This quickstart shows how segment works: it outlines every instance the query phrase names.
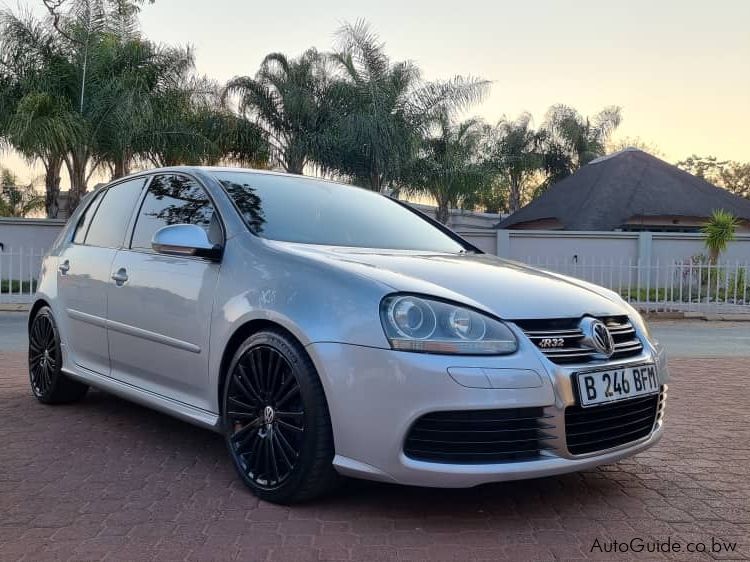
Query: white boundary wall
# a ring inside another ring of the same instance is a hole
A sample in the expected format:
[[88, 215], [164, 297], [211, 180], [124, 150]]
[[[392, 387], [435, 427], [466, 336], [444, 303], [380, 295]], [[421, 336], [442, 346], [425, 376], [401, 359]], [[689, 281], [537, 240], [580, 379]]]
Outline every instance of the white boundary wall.
[[66, 221], [54, 219], [22, 219], [0, 218], [0, 252], [28, 248], [41, 249], [46, 252], [50, 247], [64, 225]]
[[[575, 264], [617, 262], [631, 262], [646, 265], [668, 264], [685, 261], [698, 254], [706, 254], [703, 235], [699, 233], [620, 232], [558, 231], [461, 229], [457, 232], [485, 252], [518, 261], [543, 264], [547, 261], [551, 262]], [[750, 262], [750, 234], [738, 234], [720, 260], [727, 263]]]

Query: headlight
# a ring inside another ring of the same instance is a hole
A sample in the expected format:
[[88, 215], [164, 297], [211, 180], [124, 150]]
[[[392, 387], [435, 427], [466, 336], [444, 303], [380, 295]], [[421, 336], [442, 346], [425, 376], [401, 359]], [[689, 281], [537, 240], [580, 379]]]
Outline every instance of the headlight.
[[507, 326], [497, 320], [469, 308], [440, 301], [411, 295], [393, 295], [383, 299], [381, 306], [381, 319], [385, 333], [393, 349], [397, 350], [427, 353], [471, 355], [503, 355], [515, 352], [518, 346], [516, 338]]

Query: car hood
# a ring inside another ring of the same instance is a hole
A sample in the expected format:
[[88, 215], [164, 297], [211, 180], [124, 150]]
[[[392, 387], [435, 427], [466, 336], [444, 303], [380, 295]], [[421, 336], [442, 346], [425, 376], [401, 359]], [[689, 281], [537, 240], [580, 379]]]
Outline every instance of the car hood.
[[586, 282], [541, 270], [486, 254], [429, 254], [413, 251], [376, 250], [282, 243], [287, 250], [377, 281], [397, 291], [421, 293], [464, 303], [487, 311], [506, 319], [568, 318], [586, 315], [605, 315], [624, 314], [628, 312], [617, 295], [608, 290]]

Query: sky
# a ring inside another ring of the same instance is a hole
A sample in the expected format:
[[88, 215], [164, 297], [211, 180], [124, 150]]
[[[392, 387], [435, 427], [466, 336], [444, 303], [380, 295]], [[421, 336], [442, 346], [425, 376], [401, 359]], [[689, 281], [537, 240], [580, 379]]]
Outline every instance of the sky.
[[[588, 116], [611, 104], [622, 106], [623, 122], [613, 139], [636, 138], [659, 149], [661, 157], [674, 163], [692, 154], [713, 155], [723, 159], [750, 160], [750, 0], [597, 0], [489, 0], [383, 0], [375, 1], [335, 0], [256, 2], [245, 0], [156, 0], [154, 5], [145, 5], [140, 16], [145, 37], [158, 42], [194, 46], [198, 72], [222, 82], [236, 75], [254, 75], [265, 54], [278, 50], [294, 57], [313, 45], [321, 51], [333, 48], [335, 32], [343, 22], [365, 18], [382, 39], [392, 60], [411, 59], [420, 65], [426, 79], [446, 79], [457, 74], [476, 76], [492, 81], [491, 93], [467, 113], [492, 122], [528, 111], [539, 126], [550, 104], [568, 103]], [[0, 165], [11, 165], [29, 180], [33, 172], [9, 153], [0, 154]], [[35, 8], [41, 15], [41, 0], [29, 0], [18, 5]]]

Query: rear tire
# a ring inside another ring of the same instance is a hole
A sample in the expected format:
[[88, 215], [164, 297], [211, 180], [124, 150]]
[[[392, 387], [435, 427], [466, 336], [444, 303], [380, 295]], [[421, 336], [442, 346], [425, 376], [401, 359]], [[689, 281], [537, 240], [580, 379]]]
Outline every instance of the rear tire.
[[337, 475], [332, 465], [334, 446], [330, 418], [321, 382], [311, 360], [300, 344], [281, 331], [269, 330], [250, 335], [239, 347], [230, 364], [223, 389], [222, 420], [226, 442], [235, 467], [242, 480], [257, 497], [270, 502], [288, 504], [309, 500], [328, 492], [336, 483]]
[[82, 399], [88, 391], [88, 386], [70, 378], [62, 372], [62, 354], [59, 333], [50, 308], [45, 306], [39, 309], [30, 325], [28, 357], [30, 382], [33, 394], [41, 402], [47, 404], [57, 404], [71, 402]]

